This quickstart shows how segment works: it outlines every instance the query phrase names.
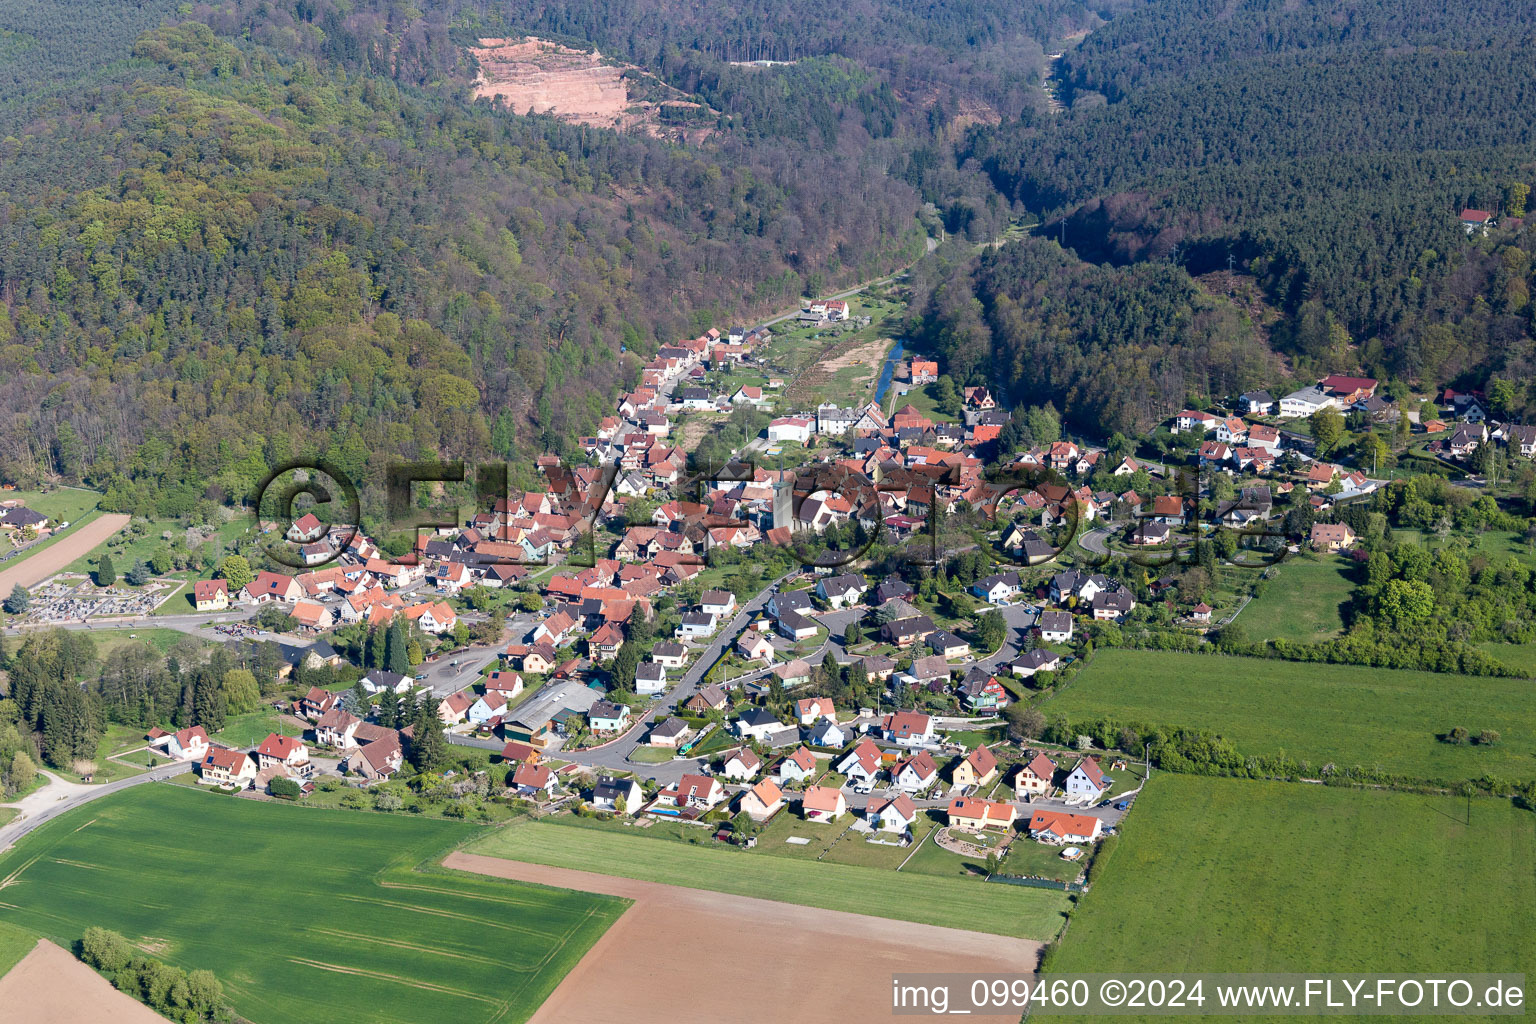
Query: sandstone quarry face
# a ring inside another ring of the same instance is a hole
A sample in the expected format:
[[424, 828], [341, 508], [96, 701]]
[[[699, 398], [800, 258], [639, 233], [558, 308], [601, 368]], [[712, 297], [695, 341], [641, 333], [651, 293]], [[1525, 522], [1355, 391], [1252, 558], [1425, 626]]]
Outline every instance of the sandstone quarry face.
[[594, 126], [617, 127], [623, 121], [629, 104], [621, 67], [601, 63], [601, 55], [596, 51], [585, 53], [531, 37], [520, 40], [488, 38], [470, 50], [480, 63], [481, 72], [474, 87], [476, 98], [502, 98], [509, 109], [518, 114], [544, 113]]
[[[708, 127], [663, 126], [660, 109], [700, 108], [660, 82], [627, 65], [604, 61], [599, 51], [581, 51], [533, 36], [519, 39], [483, 38], [467, 51], [477, 59], [481, 69], [474, 86], [475, 97], [502, 101], [513, 114], [545, 114], [588, 126], [618, 129], [637, 129], [656, 136], [692, 142], [701, 141], [713, 131]], [[660, 101], [633, 96], [624, 76], [627, 71], [640, 72], [652, 87], [649, 96], [673, 94], [675, 98]]]

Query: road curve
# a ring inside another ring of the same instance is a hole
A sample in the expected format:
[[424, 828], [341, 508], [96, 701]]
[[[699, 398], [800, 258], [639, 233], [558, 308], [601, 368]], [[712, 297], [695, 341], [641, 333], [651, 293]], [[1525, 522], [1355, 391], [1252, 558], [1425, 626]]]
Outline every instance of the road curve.
[[[17, 818], [0, 828], [0, 852], [4, 852], [26, 835], [50, 821], [93, 800], [147, 782], [160, 781], [192, 771], [192, 762], [180, 762], [151, 769], [139, 775], [98, 786], [82, 787], [71, 787], [71, 792], [54, 802], [35, 810], [26, 810]], [[46, 794], [47, 786], [31, 796]]]

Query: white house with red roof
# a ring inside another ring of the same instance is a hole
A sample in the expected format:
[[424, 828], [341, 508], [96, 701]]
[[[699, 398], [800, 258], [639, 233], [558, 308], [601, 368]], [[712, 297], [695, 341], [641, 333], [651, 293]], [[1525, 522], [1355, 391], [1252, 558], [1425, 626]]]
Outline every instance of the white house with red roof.
[[900, 794], [894, 797], [873, 799], [868, 805], [865, 814], [867, 822], [876, 830], [900, 834], [908, 831], [918, 818], [918, 810], [911, 797], [905, 794]]
[[1101, 798], [1109, 789], [1111, 784], [1094, 758], [1084, 757], [1068, 774], [1063, 787], [1070, 802], [1093, 802]]
[[931, 716], [915, 711], [899, 711], [885, 717], [882, 722], [882, 728], [888, 741], [907, 747], [920, 747], [929, 746], [936, 742], [937, 737]]
[[802, 798], [802, 815], [807, 821], [833, 822], [847, 811], [846, 797], [839, 788], [825, 786], [811, 786], [805, 792]]
[[201, 761], [209, 749], [210, 745], [209, 739], [203, 727], [199, 725], [183, 729], [173, 733], [166, 733], [151, 740], [149, 746], [162, 748], [169, 757], [183, 761]]
[[938, 780], [938, 767], [931, 754], [925, 750], [897, 764], [892, 774], [895, 788], [912, 793], [920, 792], [932, 787]]
[[255, 749], [259, 770], [279, 766], [292, 769], [309, 761], [309, 752], [302, 739], [270, 733]]
[[816, 773], [818, 765], [817, 759], [803, 744], [778, 764], [778, 775], [781, 782], [786, 783], [803, 781]]
[[306, 513], [292, 524], [286, 534], [287, 539], [295, 543], [311, 543], [317, 541], [325, 535], [326, 527], [314, 513]]
[[795, 701], [796, 714], [799, 724], [803, 726], [811, 726], [823, 718], [835, 720], [836, 713], [834, 704], [831, 698], [823, 697], [814, 697]]
[[724, 789], [717, 779], [700, 775], [684, 774], [678, 782], [661, 790], [657, 796], [657, 803], [662, 806], [666, 806], [703, 811], [711, 809], [724, 798]]
[[248, 601], [259, 604], [277, 602], [286, 603], [295, 602], [303, 596], [303, 588], [294, 578], [270, 571], [261, 571], [253, 581], [244, 588], [244, 593]]
[[1089, 843], [1098, 839], [1102, 832], [1103, 822], [1096, 817], [1042, 809], [1032, 811], [1028, 827], [1031, 837], [1041, 842], [1058, 845], [1070, 843]]
[[870, 739], [866, 738], [861, 741], [835, 765], [835, 770], [853, 781], [871, 784], [875, 781], [881, 767], [881, 757], [879, 749]]

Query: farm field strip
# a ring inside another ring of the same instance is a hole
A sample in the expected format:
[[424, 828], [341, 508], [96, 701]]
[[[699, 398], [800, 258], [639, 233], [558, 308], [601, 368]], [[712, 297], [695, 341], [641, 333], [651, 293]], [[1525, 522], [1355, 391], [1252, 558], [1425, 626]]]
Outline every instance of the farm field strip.
[[546, 823], [524, 823], [497, 831], [465, 847], [467, 852], [550, 866], [578, 870], [933, 925], [1046, 941], [1059, 931], [1068, 900], [1063, 892], [923, 875], [909, 877], [881, 869], [709, 848], [649, 837]]
[[[1317, 768], [1331, 761], [1342, 766], [1373, 766], [1412, 777], [1453, 781], [1495, 774], [1528, 776], [1536, 750], [1536, 704], [1530, 700], [1532, 681], [1175, 652], [1102, 650], [1067, 689], [1042, 705], [1048, 717], [1059, 713], [1076, 722], [1101, 715], [1120, 721], [1211, 730], [1230, 740], [1242, 754], [1285, 754], [1308, 760]], [[1499, 730], [1503, 739], [1495, 746], [1451, 745], [1437, 737], [1455, 727]]]
[[[1142, 795], [1094, 889], [1083, 897], [1049, 969], [1053, 973], [1101, 971], [1110, 950], [1116, 970], [1170, 972], [1529, 972], [1536, 964], [1536, 815], [1505, 800], [1475, 799], [1469, 803], [1459, 798], [1296, 784], [1161, 774]], [[1194, 1019], [1162, 1016], [1157, 1021]]]
[[426, 866], [477, 830], [454, 822], [297, 808], [150, 784], [92, 803], [90, 829], [68, 814], [46, 825], [0, 860], [0, 877], [7, 880], [0, 920], [69, 946], [90, 924], [112, 928], [170, 963], [215, 971], [240, 1014], [270, 1024], [308, 1022], [320, 1011], [329, 1022], [525, 1021], [626, 906], [622, 900], [461, 875]]

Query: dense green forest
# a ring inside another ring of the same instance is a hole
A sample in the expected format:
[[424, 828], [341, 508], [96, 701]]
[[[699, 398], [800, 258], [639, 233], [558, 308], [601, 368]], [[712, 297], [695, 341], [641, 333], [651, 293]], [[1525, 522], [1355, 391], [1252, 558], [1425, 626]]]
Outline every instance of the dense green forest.
[[[1094, 433], [1145, 428], [1188, 400], [1333, 370], [1475, 387], [1494, 374], [1521, 384], [1509, 414], [1532, 414], [1532, 235], [1519, 221], [1536, 167], [1536, 64], [1529, 60], [1532, 0], [1482, 0], [1454, 7], [1417, 0], [1172, 0], [1162, 3], [861, 0], [851, 5], [475, 0], [231, 0], [215, 4], [0, 0], [0, 418], [0, 476], [23, 484], [56, 476], [105, 488], [110, 506], [166, 516], [245, 495], [270, 463], [322, 455], [366, 482], [387, 458], [516, 456], [572, 448], [659, 344], [912, 263], [941, 228], [961, 244], [988, 241], [1019, 216], [1043, 216], [1042, 236], [982, 255], [952, 243], [914, 269], [915, 341], [939, 353], [956, 382], [993, 382], [1010, 402], [1053, 403], [1075, 427]], [[470, 98], [473, 39], [523, 31], [599, 48], [707, 105], [712, 135], [695, 146], [511, 114]], [[1196, 277], [1228, 266], [1257, 283], [1274, 314], [1257, 320]], [[1469, 205], [1495, 210], [1504, 222], [1491, 238], [1468, 238], [1456, 218]], [[1054, 70], [1058, 110], [1040, 88], [1047, 50], [1066, 47]]]
[[[266, 464], [299, 455], [326, 455], [364, 480], [382, 459], [451, 453], [470, 459], [564, 446], [599, 419], [656, 345], [726, 319], [792, 305], [802, 293], [877, 275], [922, 251], [913, 188], [841, 152], [729, 140], [702, 151], [467, 103], [468, 67], [445, 26], [362, 4], [226, 7], [95, 50], [95, 66], [70, 90], [55, 90], [50, 68], [86, 5], [64, 2], [39, 12], [37, 34], [6, 52], [6, 73], [45, 86], [8, 104], [12, 132], [0, 142], [0, 408], [7, 410], [0, 471], [19, 482], [55, 474], [108, 488], [113, 506], [176, 515], [207, 490], [217, 498], [245, 495]], [[130, 32], [143, 18], [108, 24]]]
[[[1183, 0], [1127, 10], [1064, 55], [1056, 69], [1058, 91], [1068, 107], [1059, 113], [1029, 111], [1001, 125], [975, 127], [960, 146], [960, 159], [980, 162], [1004, 196], [1047, 219], [1043, 234], [1059, 239], [1083, 261], [1124, 266], [1164, 262], [1198, 275], [1231, 267], [1256, 279], [1282, 317], [1268, 339], [1301, 378], [1312, 372], [1359, 370], [1418, 383], [1480, 386], [1491, 374], [1531, 382], [1530, 236], [1519, 221], [1536, 167], [1536, 71], [1529, 34], [1536, 5], [1508, 0], [1437, 6], [1420, 0], [1366, 0], [1362, 3]], [[1146, 396], [1111, 392], [1123, 376], [1108, 372], [1063, 398], [1086, 430], [1109, 408], [1103, 429], [1144, 419]], [[1153, 403], [1159, 417], [1231, 375], [1219, 367], [1181, 393], [1172, 375]], [[1492, 239], [1467, 238], [1457, 218], [1469, 206], [1494, 211], [1504, 222]], [[989, 306], [998, 292], [1037, 289], [1034, 280], [998, 286], [996, 263], [975, 268], [976, 294]], [[953, 336], [968, 314], [954, 301], [930, 308], [929, 336]], [[1014, 375], [1003, 360], [999, 382], [1035, 399], [1043, 371]], [[1080, 320], [1069, 333], [1079, 349], [1098, 350], [1098, 322]], [[1058, 351], [1029, 342], [1029, 356], [1059, 360]], [[1187, 343], [1174, 331], [1157, 339], [1182, 351]], [[990, 355], [996, 337], [971, 333]], [[1518, 415], [1536, 409], [1527, 387]], [[1056, 275], [1077, 276], [1086, 272], [1063, 264]]]
[[1252, 323], [1233, 304], [1205, 295], [1182, 269], [1161, 262], [1121, 268], [1083, 263], [1050, 241], [1030, 237], [990, 251], [974, 263], [961, 251], [938, 272], [939, 261], [923, 269], [934, 278], [916, 283], [930, 292], [918, 340], [926, 349], [942, 356], [951, 376], [963, 383], [990, 381], [1018, 404], [1056, 405], [1070, 424], [1092, 432], [1133, 434], [1151, 428], [1189, 394], [1229, 394], [1262, 384], [1279, 373], [1277, 361]]

